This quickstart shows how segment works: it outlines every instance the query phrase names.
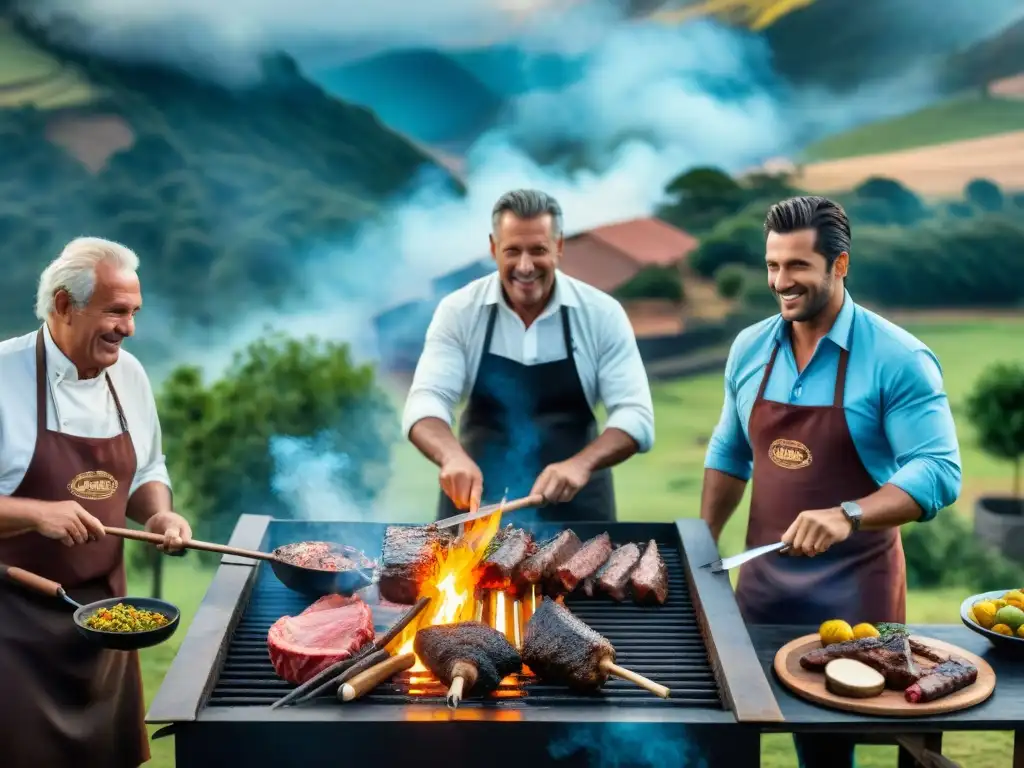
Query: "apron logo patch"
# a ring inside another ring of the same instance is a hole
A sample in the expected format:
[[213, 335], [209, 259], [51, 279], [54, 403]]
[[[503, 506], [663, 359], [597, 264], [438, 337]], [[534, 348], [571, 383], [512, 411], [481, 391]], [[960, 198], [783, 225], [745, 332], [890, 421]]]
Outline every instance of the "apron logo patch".
[[804, 468], [810, 465], [812, 461], [812, 455], [807, 446], [798, 441], [783, 439], [777, 439], [770, 445], [768, 453], [771, 461], [781, 468], [794, 470]]
[[111, 498], [116, 492], [118, 488], [118, 481], [110, 474], [103, 471], [90, 471], [78, 474], [67, 486], [68, 490], [76, 497], [87, 500], [103, 500]]

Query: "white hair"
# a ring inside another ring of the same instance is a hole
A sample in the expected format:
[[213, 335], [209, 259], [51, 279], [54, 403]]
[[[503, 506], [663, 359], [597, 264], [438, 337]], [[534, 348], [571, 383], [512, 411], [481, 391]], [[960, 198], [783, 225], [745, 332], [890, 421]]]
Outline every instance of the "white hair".
[[102, 262], [112, 263], [121, 270], [134, 273], [138, 270], [139, 260], [134, 251], [119, 243], [96, 237], [79, 237], [68, 243], [59, 256], [48, 265], [40, 277], [35, 310], [37, 318], [45, 322], [54, 310], [54, 299], [57, 292], [63, 289], [68, 292], [73, 305], [77, 308], [84, 307], [91, 299], [96, 284], [96, 268]]

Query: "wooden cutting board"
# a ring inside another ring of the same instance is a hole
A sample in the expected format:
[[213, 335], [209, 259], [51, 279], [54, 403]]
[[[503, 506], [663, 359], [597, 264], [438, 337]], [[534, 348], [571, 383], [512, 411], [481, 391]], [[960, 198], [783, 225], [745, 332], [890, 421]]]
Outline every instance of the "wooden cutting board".
[[[942, 653], [960, 656], [977, 667], [979, 673], [975, 683], [950, 695], [931, 702], [915, 704], [906, 701], [904, 692], [886, 689], [878, 696], [866, 699], [849, 698], [836, 695], [826, 689], [824, 672], [811, 672], [801, 667], [799, 660], [804, 654], [821, 646], [819, 634], [810, 634], [796, 639], [783, 646], [775, 655], [774, 668], [779, 680], [796, 695], [818, 704], [835, 709], [876, 716], [909, 717], [925, 716], [961, 710], [983, 702], [993, 693], [996, 683], [994, 670], [981, 658], [958, 647], [940, 640], [913, 635], [913, 639]], [[914, 656], [925, 667], [936, 666], [933, 662]]]

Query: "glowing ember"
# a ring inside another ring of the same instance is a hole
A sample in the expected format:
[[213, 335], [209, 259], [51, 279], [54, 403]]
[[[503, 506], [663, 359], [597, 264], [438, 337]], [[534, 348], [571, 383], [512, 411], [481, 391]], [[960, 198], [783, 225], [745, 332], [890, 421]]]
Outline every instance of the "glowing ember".
[[[501, 513], [500, 507], [495, 513], [485, 518], [467, 523], [463, 535], [449, 549], [439, 554], [435, 576], [423, 584], [418, 597], [429, 596], [432, 600], [415, 622], [408, 627], [396, 641], [398, 654], [412, 653], [415, 634], [421, 627], [448, 624], [477, 619], [476, 612], [474, 569], [483, 558], [487, 546], [500, 529]], [[411, 685], [422, 684], [431, 678], [414, 675], [427, 669], [418, 658], [411, 670], [413, 674]], [[502, 625], [496, 628], [503, 632], [505, 614], [501, 612]]]

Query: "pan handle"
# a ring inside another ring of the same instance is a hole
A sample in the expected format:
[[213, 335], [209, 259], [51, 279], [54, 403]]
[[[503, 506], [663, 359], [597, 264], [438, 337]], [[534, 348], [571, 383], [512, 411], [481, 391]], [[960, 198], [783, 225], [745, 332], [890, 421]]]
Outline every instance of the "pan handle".
[[64, 599], [65, 595], [63, 587], [58, 583], [21, 568], [0, 564], [0, 576], [30, 589], [52, 597]]
[[[183, 545], [188, 549], [207, 551], [261, 560], [276, 561], [274, 554], [195, 540], [189, 540]], [[156, 545], [162, 544], [164, 539], [161, 535], [143, 531], [112, 527], [105, 527], [105, 532], [109, 535], [145, 542]]]

